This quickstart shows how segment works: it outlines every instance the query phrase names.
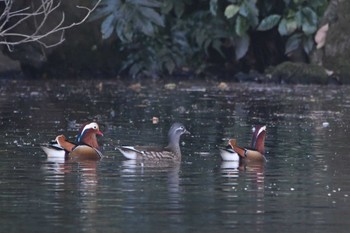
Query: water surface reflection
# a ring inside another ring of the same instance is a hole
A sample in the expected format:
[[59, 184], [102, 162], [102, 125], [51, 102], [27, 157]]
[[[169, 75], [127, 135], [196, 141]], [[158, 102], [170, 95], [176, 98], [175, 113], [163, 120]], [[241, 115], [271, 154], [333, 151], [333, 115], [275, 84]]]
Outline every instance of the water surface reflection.
[[[107, 81], [66, 82], [54, 81], [41, 82], [2, 81], [0, 89], [0, 137], [1, 175], [0, 198], [1, 210], [0, 229], [4, 232], [20, 231], [29, 232], [47, 231], [64, 232], [231, 232], [238, 229], [247, 232], [347, 232], [350, 223], [343, 217], [349, 215], [350, 176], [349, 171], [349, 144], [350, 106], [349, 87], [295, 86], [272, 86], [249, 84], [232, 84], [225, 92], [211, 85], [179, 83], [175, 90], [165, 89], [163, 85], [150, 83], [137, 92], [120, 83]], [[77, 124], [95, 120], [103, 125], [105, 135], [101, 140], [105, 157], [101, 161], [80, 162], [47, 160], [38, 145], [53, 139], [59, 132], [68, 132], [67, 136], [74, 138], [77, 132]], [[183, 157], [181, 164], [161, 166], [125, 160], [114, 148], [121, 143], [135, 145], [166, 144], [166, 134], [173, 121], [181, 121], [191, 132], [193, 136], [183, 138], [181, 143]], [[236, 137], [241, 142], [249, 142], [251, 137], [251, 125], [267, 123], [266, 156], [268, 161], [264, 164], [252, 164], [245, 166], [221, 161], [217, 146], [224, 145], [228, 138]], [[161, 121], [154, 125], [151, 120], [157, 116]]]

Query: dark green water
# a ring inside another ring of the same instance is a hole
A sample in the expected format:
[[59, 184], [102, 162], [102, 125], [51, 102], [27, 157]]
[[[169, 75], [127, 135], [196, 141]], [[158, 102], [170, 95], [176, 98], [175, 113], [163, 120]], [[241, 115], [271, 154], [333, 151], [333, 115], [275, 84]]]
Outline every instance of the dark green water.
[[[232, 232], [236, 231], [247, 232], [348, 232], [350, 224], [346, 217], [350, 214], [349, 125], [350, 121], [350, 88], [345, 86], [279, 86], [248, 84], [232, 84], [227, 91], [220, 91], [214, 83], [180, 84], [173, 90], [165, 89], [163, 85], [146, 85], [138, 93], [117, 82], [103, 81], [49, 81], [45, 82], [1, 81], [0, 94], [0, 207], [0, 232]], [[74, 139], [80, 124], [96, 119], [105, 134], [100, 140], [105, 156], [100, 162], [80, 162], [48, 161], [38, 144], [50, 141], [60, 133]], [[166, 144], [166, 137], [170, 124], [175, 121], [183, 122], [193, 135], [182, 137], [182, 164], [177, 167], [150, 167], [126, 161], [114, 147], [120, 144], [143, 145]], [[240, 145], [250, 145], [252, 124], [267, 124], [266, 155], [268, 161], [265, 165], [249, 166], [244, 170], [238, 170], [221, 160], [216, 146], [223, 145], [228, 138], [235, 137]], [[159, 124], [152, 124], [151, 118], [155, 116], [160, 118]]]

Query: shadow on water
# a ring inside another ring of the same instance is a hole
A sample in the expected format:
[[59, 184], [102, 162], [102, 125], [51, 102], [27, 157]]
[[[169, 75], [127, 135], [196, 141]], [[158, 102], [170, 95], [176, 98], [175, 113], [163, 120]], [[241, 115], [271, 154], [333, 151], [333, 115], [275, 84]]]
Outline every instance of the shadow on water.
[[[0, 230], [6, 232], [14, 231], [37, 232], [49, 230], [55, 232], [204, 232], [242, 230], [246, 232], [269, 232], [273, 231], [294, 232], [347, 232], [350, 223], [343, 217], [349, 215], [350, 176], [349, 171], [349, 112], [350, 106], [349, 87], [297, 86], [272, 86], [249, 84], [230, 84], [226, 90], [219, 89], [215, 83], [180, 83], [173, 89], [160, 84], [148, 84], [136, 89], [122, 83], [107, 81], [71, 81], [63, 83], [54, 80], [38, 82], [14, 81], [1, 81], [0, 92], [0, 136], [1, 176], [0, 197], [1, 211]], [[38, 145], [52, 140], [56, 135], [64, 133], [69, 139], [74, 139], [81, 124], [93, 120], [100, 123], [104, 136], [99, 139], [105, 158], [95, 162], [48, 160]], [[162, 166], [125, 160], [115, 148], [116, 145], [166, 145], [169, 127], [175, 121], [183, 122], [192, 135], [181, 137], [182, 163]], [[228, 138], [237, 138], [239, 145], [250, 145], [252, 125], [267, 124], [266, 155], [268, 162], [241, 167], [236, 163], [221, 162], [217, 146], [224, 146]], [[160, 118], [158, 124], [152, 124], [152, 117]]]

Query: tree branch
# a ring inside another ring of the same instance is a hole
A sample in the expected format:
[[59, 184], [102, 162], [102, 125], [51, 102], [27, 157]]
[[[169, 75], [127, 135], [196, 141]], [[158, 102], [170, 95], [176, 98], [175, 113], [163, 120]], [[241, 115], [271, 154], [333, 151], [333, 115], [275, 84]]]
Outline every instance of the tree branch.
[[[31, 42], [36, 42], [47, 48], [54, 47], [64, 42], [64, 31], [84, 23], [102, 0], [98, 0], [91, 8], [88, 7], [77, 5], [76, 8], [86, 11], [84, 17], [80, 20], [64, 26], [65, 18], [64, 12], [62, 12], [57, 24], [50, 29], [44, 29], [44, 26], [48, 25], [48, 17], [57, 11], [61, 4], [60, 0], [54, 3], [54, 0], [41, 0], [40, 6], [35, 8], [34, 3], [30, 6], [22, 8], [18, 10], [13, 10], [13, 0], [0, 0], [0, 4], [4, 6], [0, 18], [0, 44], [7, 46], [11, 52], [13, 46]], [[20, 26], [27, 25], [28, 22], [35, 24], [35, 30], [30, 33], [20, 33], [19, 31]], [[49, 43], [43, 40], [54, 33], [60, 33], [58, 41]], [[11, 20], [15, 22], [13, 25], [8, 25]]]

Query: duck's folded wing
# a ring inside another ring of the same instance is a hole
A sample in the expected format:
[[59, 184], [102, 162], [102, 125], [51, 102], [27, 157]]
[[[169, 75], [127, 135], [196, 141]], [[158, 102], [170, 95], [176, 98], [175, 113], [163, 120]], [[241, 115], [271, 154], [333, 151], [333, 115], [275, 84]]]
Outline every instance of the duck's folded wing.
[[66, 151], [70, 152], [74, 151], [72, 150], [78, 145], [76, 144], [71, 142], [66, 139], [64, 135], [60, 135], [56, 137], [56, 141], [58, 145], [65, 149]]
[[69, 153], [69, 157], [70, 159], [81, 160], [97, 160], [101, 158], [102, 157], [102, 153], [98, 150], [88, 145], [79, 145], [75, 147], [72, 152]]
[[43, 150], [47, 155], [49, 157], [62, 157], [64, 158], [67, 152], [64, 148], [62, 148], [59, 144], [54, 141], [48, 144], [44, 144], [40, 145]]
[[142, 152], [136, 149], [135, 147], [131, 146], [119, 146], [115, 148], [118, 149], [126, 158], [134, 160], [138, 159], [139, 156], [142, 156]]
[[166, 150], [162, 148], [153, 147], [149, 147], [135, 146], [137, 147], [131, 146], [120, 146], [116, 148], [127, 158], [130, 159], [158, 160], [163, 159], [173, 159], [174, 155], [171, 151]]
[[144, 159], [155, 160], [165, 160], [169, 159], [170, 160], [174, 159], [174, 153], [170, 151], [165, 150], [161, 151], [151, 150], [149, 151], [143, 151], [143, 155]]

